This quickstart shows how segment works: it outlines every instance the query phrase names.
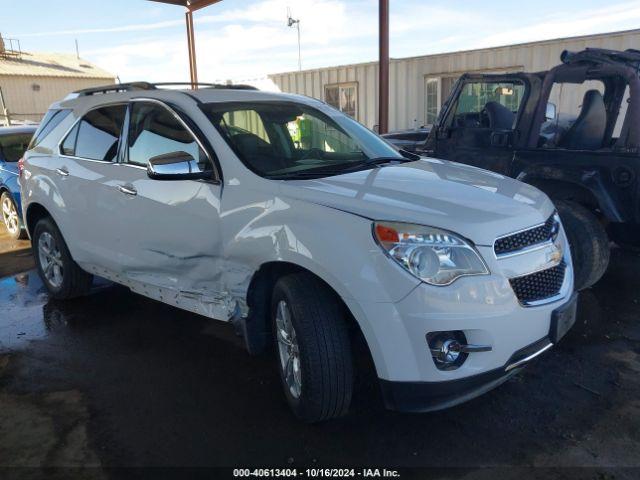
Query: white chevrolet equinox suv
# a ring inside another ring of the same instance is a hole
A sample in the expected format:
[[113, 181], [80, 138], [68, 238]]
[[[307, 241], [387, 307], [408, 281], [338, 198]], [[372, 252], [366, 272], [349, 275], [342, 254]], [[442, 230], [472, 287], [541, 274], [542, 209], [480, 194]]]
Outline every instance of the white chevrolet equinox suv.
[[387, 408], [406, 411], [438, 410], [466, 401], [496, 387], [558, 341], [574, 323], [576, 306], [571, 259], [562, 225], [549, 198], [534, 187], [480, 169], [400, 151], [346, 115], [320, 101], [302, 96], [262, 92], [245, 86], [204, 85], [194, 90], [178, 90], [142, 82], [77, 91], [50, 108], [20, 165], [23, 212], [39, 272], [52, 298], [67, 299], [87, 293], [96, 274], [152, 299], [235, 325], [252, 355], [273, 348], [286, 398], [296, 416], [311, 423], [346, 414], [354, 385], [353, 345], [367, 345]]

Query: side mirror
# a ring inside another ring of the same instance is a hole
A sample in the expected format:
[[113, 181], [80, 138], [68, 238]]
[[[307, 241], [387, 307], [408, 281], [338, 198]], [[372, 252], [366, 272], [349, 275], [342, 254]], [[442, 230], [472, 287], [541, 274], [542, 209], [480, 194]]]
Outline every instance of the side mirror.
[[209, 179], [213, 179], [213, 172], [207, 162], [204, 171], [201, 163], [198, 163], [191, 154], [183, 151], [177, 151], [156, 156], [149, 159], [147, 169], [147, 173], [149, 178], [157, 180], [186, 180]]
[[556, 104], [548, 102], [546, 106], [546, 110], [545, 117], [547, 121], [556, 120], [557, 110]]

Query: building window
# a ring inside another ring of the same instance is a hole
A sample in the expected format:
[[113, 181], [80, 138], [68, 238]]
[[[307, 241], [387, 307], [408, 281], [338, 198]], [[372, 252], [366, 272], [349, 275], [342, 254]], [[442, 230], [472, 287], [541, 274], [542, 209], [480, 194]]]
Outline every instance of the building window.
[[433, 125], [436, 121], [441, 109], [443, 103], [450, 95], [454, 85], [458, 78], [454, 76], [445, 76], [441, 77], [429, 77], [425, 78], [425, 125]]
[[440, 78], [425, 78], [425, 124], [430, 125], [435, 124], [440, 108]]
[[325, 85], [325, 101], [330, 105], [357, 120], [357, 83], [344, 83], [344, 84]]

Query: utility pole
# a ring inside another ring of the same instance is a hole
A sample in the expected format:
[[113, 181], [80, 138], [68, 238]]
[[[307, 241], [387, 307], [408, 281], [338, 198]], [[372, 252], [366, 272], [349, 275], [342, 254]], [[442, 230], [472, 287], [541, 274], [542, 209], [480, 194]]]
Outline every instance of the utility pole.
[[301, 48], [300, 25], [300, 20], [292, 17], [290, 9], [288, 7], [287, 12], [287, 26], [292, 27], [295, 25], [297, 29], [298, 45], [298, 63], [299, 71], [303, 70], [302, 69], [301, 56]]

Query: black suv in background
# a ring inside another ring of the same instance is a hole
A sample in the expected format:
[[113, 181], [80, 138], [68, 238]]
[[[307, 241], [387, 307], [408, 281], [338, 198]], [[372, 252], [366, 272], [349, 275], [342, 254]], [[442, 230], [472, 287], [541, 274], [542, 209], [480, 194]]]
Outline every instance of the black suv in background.
[[[561, 56], [561, 64], [545, 72], [496, 75], [466, 74], [459, 79], [425, 142], [417, 148], [418, 153], [472, 165], [500, 173], [534, 185], [549, 195], [555, 203], [567, 231], [574, 260], [576, 289], [587, 288], [599, 280], [608, 267], [610, 238], [622, 247], [640, 249], [640, 77], [640, 50], [619, 51], [587, 49], [576, 53], [564, 51]], [[572, 98], [576, 107], [574, 112], [569, 112]]]

